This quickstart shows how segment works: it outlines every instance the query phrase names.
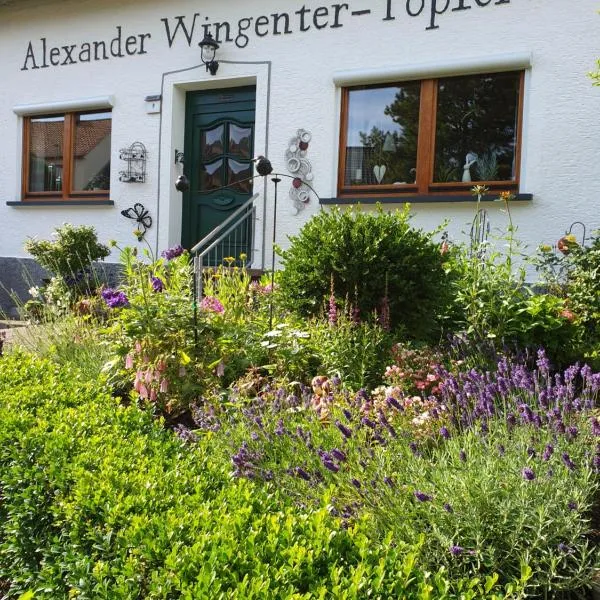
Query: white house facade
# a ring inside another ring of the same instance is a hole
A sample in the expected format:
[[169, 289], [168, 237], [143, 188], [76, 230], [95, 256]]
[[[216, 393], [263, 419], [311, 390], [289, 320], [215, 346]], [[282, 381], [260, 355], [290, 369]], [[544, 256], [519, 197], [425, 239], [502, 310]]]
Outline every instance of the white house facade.
[[[64, 222], [95, 225], [100, 241], [116, 240], [120, 246], [139, 244], [131, 230], [139, 229], [154, 252], [179, 244], [190, 248], [253, 196], [257, 225], [234, 249], [251, 253], [254, 268], [270, 267], [273, 236], [281, 247], [315, 213], [336, 204], [394, 209], [409, 201], [416, 225], [432, 230], [447, 218], [450, 238], [463, 239], [475, 212], [471, 186], [486, 184], [491, 199], [507, 189], [515, 195], [513, 214], [520, 238], [531, 247], [556, 241], [574, 221], [584, 223], [588, 232], [600, 227], [600, 180], [596, 174], [600, 145], [600, 88], [594, 88], [588, 76], [599, 54], [600, 2], [595, 0], [419, 0], [280, 1], [117, 0], [0, 0], [0, 283], [10, 288], [27, 236], [46, 238]], [[281, 181], [256, 175], [254, 156], [267, 156]], [[488, 203], [491, 226], [505, 224], [500, 204]]]

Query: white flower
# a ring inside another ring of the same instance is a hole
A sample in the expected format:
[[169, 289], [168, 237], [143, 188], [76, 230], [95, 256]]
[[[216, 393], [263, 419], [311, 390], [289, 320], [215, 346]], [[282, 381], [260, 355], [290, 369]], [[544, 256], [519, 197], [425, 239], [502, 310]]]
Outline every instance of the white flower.
[[28, 292], [32, 298], [39, 298], [41, 294], [39, 288], [35, 286], [31, 286], [33, 287], [29, 288]]

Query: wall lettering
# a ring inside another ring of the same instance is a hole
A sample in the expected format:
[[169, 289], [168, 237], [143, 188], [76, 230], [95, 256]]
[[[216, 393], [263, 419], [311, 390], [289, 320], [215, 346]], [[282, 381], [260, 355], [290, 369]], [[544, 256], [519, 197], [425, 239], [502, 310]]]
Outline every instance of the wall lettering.
[[[209, 32], [219, 44], [233, 44], [241, 49], [246, 48], [251, 42], [269, 36], [278, 36], [342, 28], [352, 20], [358, 20], [374, 13], [384, 22], [394, 22], [393, 27], [408, 19], [421, 18], [427, 31], [440, 29], [443, 19], [473, 9], [509, 5], [512, 0], [380, 0], [378, 9], [364, 8], [374, 0], [353, 0], [353, 7], [350, 2], [326, 4], [312, 8], [303, 5], [296, 10], [251, 16], [244, 16], [233, 22], [225, 21], [212, 21], [210, 17], [197, 12], [192, 14], [160, 18], [164, 39], [169, 49], [179, 45], [196, 46]], [[109, 60], [131, 56], [148, 54], [152, 34], [125, 32], [123, 26], [118, 25], [114, 36], [106, 39], [54, 45], [45, 37], [28, 42], [21, 70], [24, 71]]]

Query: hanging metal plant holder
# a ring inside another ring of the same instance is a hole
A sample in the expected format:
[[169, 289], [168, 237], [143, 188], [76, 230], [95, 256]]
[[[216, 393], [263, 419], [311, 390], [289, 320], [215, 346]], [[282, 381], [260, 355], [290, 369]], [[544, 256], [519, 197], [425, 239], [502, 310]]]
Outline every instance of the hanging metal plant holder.
[[127, 168], [119, 172], [119, 178], [121, 182], [130, 183], [144, 183], [146, 179], [146, 168], [147, 152], [143, 143], [139, 142], [134, 142], [130, 147], [121, 149], [119, 153], [119, 158], [127, 163]]

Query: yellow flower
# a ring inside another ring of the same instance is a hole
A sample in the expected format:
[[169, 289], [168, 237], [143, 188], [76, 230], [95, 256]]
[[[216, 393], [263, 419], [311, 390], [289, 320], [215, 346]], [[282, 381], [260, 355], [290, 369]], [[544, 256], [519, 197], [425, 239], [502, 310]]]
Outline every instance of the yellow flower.
[[228, 264], [232, 264], [231, 263], [235, 262], [235, 258], [231, 256], [227, 256], [222, 260]]
[[546, 244], [543, 244], [539, 246], [539, 250], [544, 253], [548, 253], [552, 252], [552, 248], [550, 245]]
[[241, 261], [245, 261], [247, 258], [247, 254], [245, 253], [241, 253], [239, 257]]
[[510, 201], [514, 200], [515, 196], [512, 192], [508, 191], [504, 191], [500, 193], [499, 198], [502, 201], [506, 203]]
[[482, 196], [486, 194], [489, 190], [489, 188], [485, 186], [481, 185], [475, 185], [471, 190], [473, 195], [478, 196]]

